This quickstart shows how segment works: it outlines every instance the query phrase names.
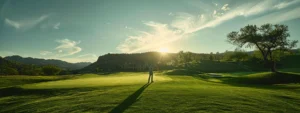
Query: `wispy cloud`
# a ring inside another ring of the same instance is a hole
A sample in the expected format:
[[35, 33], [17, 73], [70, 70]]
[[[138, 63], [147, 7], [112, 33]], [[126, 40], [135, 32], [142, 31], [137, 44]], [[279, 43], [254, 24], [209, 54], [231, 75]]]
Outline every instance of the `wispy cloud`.
[[38, 18], [34, 18], [21, 20], [16, 21], [18, 20], [14, 20], [7, 18], [5, 18], [5, 24], [16, 29], [17, 30], [26, 30], [30, 29], [34, 27], [38, 24], [43, 21], [49, 17], [49, 15], [43, 15]]
[[40, 55], [45, 55], [43, 56], [51, 54], [53, 52], [47, 51], [40, 51]]
[[11, 20], [7, 18], [6, 17], [5, 22], [6, 24], [16, 29], [19, 29], [21, 26], [21, 24], [15, 21]]
[[231, 9], [227, 6], [230, 4], [226, 4], [220, 9], [224, 11], [230, 10]]
[[73, 63], [80, 62], [94, 62], [97, 60], [98, 56], [94, 54], [90, 54], [92, 53], [77, 55], [78, 56], [74, 55], [77, 54], [82, 51], [82, 48], [81, 48], [77, 45], [81, 43], [80, 41], [73, 41], [69, 39], [62, 39], [60, 40], [55, 40], [60, 44], [52, 51], [40, 51], [40, 55], [44, 56], [43, 57], [43, 58], [50, 59], [57, 59]]
[[292, 5], [300, 3], [300, 0], [293, 0], [291, 1], [285, 1], [274, 6], [274, 8], [281, 9], [285, 8]]
[[[269, 0], [265, 0], [267, 1], [264, 1], [256, 3], [250, 3], [242, 5], [231, 10], [223, 13], [219, 13], [215, 10], [214, 9], [213, 16], [218, 18], [207, 18], [204, 20], [200, 20], [203, 21], [199, 23], [197, 19], [190, 19], [190, 21], [185, 22], [187, 23], [193, 23], [194, 25], [189, 26], [189, 30], [185, 33], [191, 33], [196, 32], [203, 29], [211, 27], [214, 27], [236, 17], [240, 16], [244, 16], [246, 17], [256, 15], [263, 13], [267, 11], [274, 10], [272, 7], [274, 4], [278, 4], [278, 2]], [[281, 16], [283, 17], [274, 20], [285, 20], [298, 17], [296, 15], [288, 17], [287, 15], [288, 15], [291, 15], [296, 13], [296, 11], [292, 11], [289, 13], [283, 15], [286, 15], [285, 17]], [[208, 17], [207, 15], [206, 17]], [[284, 19], [285, 18], [287, 19]]]
[[117, 49], [123, 52], [129, 53], [142, 51], [146, 51], [153, 50], [159, 46], [178, 39], [182, 38], [182, 33], [180, 33], [180, 31], [177, 32], [171, 29], [170, 28], [168, 25], [154, 22], [150, 21], [152, 22], [145, 22], [144, 24], [149, 27], [153, 29], [151, 30], [153, 31], [149, 32], [140, 31], [140, 35], [136, 36], [130, 36], [123, 42], [117, 47]]
[[196, 16], [188, 13], [177, 13], [176, 17], [175, 18], [171, 23], [171, 27], [176, 28], [177, 30], [177, 32], [186, 32], [190, 30], [190, 28], [191, 28], [197, 24], [199, 24], [200, 22], [200, 24], [204, 22], [205, 21], [202, 21], [206, 19], [204, 15], [203, 14], [201, 15]]
[[[227, 21], [240, 16], [244, 16], [245, 18], [256, 15], [263, 14], [268, 11], [279, 10], [275, 8], [274, 9], [274, 5], [281, 4], [277, 2], [279, 1], [267, 0], [266, 1], [254, 2], [247, 3], [234, 8], [232, 7], [229, 8], [229, 4], [225, 4], [221, 9], [216, 9], [209, 11], [213, 13], [200, 14], [196, 15], [187, 13], [176, 13], [174, 17], [175, 17], [170, 24], [164, 24], [157, 22], [149, 22], [143, 23], [153, 30], [149, 32], [143, 31], [142, 30], [140, 35], [134, 36], [130, 36], [123, 42], [117, 47], [118, 50], [129, 53], [153, 50], [156, 48], [161, 46], [189, 36], [194, 33], [203, 29], [217, 26]], [[295, 18], [299, 18], [299, 10], [298, 8], [291, 11], [287, 12], [280, 17], [276, 19], [267, 19], [274, 21], [284, 21], [289, 20]], [[292, 3], [285, 3], [288, 4], [295, 4], [298, 2], [292, 1]], [[275, 14], [269, 17], [275, 16]]]
[[[134, 52], [147, 51], [154, 50], [161, 46], [178, 40], [188, 36], [195, 32], [208, 27], [212, 27], [221, 23], [226, 20], [230, 19], [236, 16], [237, 14], [224, 15], [224, 16], [214, 19], [214, 17], [208, 14], [193, 15], [188, 13], [177, 13], [174, 20], [172, 21], [170, 25], [151, 21], [149, 22], [143, 23], [146, 25], [151, 28], [153, 30], [149, 32], [141, 31], [141, 34], [136, 36], [130, 36], [123, 42], [117, 47], [117, 49], [123, 52], [130, 53]], [[218, 14], [215, 10], [213, 14]]]
[[78, 46], [77, 45], [81, 42], [79, 41], [74, 41], [67, 39], [64, 39], [60, 40], [55, 40], [59, 43], [61, 44], [54, 49], [57, 51], [57, 55], [61, 57], [68, 56], [75, 54], [81, 51], [83, 49]]
[[216, 15], [217, 13], [216, 9], [215, 11], [214, 9], [213, 15]]

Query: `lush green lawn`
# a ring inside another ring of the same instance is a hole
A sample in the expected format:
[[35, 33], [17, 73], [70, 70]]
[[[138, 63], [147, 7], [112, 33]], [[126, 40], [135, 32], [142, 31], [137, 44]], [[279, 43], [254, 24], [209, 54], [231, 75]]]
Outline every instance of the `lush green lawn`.
[[[151, 84], [145, 84], [147, 80], [147, 73], [115, 73], [110, 75], [98, 75], [88, 74], [75, 77], [70, 77], [66, 80], [55, 79], [55, 81], [48, 81], [36, 83], [31, 82], [14, 85], [14, 81], [19, 79], [20, 76], [15, 76], [9, 79], [6, 77], [1, 77], [0, 100], [0, 112], [76, 112], [138, 112], [148, 112], [155, 113], [168, 112], [172, 113], [177, 112], [181, 113], [185, 112], [189, 113], [194, 112], [277, 112], [297, 113], [300, 112], [300, 84], [295, 83], [291, 84], [257, 85], [230, 84], [222, 79], [214, 78], [202, 78], [198, 76], [172, 75], [166, 75], [162, 73], [156, 73], [155, 82]], [[226, 73], [225, 76], [243, 76], [250, 73]], [[35, 75], [27, 78], [35, 79]], [[4, 84], [2, 80], [6, 81]]]

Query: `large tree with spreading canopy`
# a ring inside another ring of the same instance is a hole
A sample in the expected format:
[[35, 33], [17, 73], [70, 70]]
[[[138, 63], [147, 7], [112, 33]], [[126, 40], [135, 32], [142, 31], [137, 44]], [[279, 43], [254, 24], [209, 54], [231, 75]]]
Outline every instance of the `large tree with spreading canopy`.
[[240, 31], [234, 31], [228, 34], [227, 36], [227, 40], [231, 43], [240, 47], [246, 46], [245, 47], [247, 48], [256, 47], [260, 52], [266, 65], [270, 68], [272, 72], [276, 72], [276, 62], [274, 52], [276, 51], [280, 51], [282, 52], [287, 51], [295, 47], [298, 42], [297, 40], [289, 40], [287, 39], [290, 35], [288, 31], [288, 26], [284, 25], [274, 24], [276, 25], [269, 24], [265, 24], [258, 27], [255, 25], [248, 25], [240, 29]]

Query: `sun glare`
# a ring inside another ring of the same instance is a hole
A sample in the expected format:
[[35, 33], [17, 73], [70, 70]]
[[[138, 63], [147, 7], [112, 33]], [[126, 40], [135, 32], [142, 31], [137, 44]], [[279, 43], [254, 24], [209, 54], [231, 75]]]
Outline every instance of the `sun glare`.
[[168, 48], [161, 48], [160, 47], [159, 52], [164, 53], [169, 52]]

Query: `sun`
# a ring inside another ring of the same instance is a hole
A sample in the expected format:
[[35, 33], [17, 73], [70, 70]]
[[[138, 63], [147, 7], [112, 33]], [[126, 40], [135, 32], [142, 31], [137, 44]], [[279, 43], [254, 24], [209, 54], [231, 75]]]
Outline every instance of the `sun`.
[[159, 48], [159, 52], [164, 53], [165, 53], [169, 52], [168, 48]]

